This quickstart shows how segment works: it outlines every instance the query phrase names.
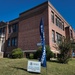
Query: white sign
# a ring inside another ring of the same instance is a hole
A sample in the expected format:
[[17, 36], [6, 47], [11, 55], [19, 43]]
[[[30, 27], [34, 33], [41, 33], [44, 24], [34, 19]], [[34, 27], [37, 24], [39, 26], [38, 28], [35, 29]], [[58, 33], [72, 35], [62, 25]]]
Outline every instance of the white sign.
[[37, 46], [41, 46], [42, 44], [41, 43], [37, 43]]
[[27, 71], [32, 72], [40, 73], [41, 69], [41, 62], [32, 61], [28, 61]]

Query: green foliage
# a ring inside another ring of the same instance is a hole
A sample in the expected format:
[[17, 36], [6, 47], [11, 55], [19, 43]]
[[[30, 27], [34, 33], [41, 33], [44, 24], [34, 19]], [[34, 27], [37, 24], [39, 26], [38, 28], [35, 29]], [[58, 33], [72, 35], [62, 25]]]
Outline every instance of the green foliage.
[[54, 55], [52, 51], [51, 51], [49, 46], [46, 46], [46, 54], [47, 58], [46, 56], [47, 60], [51, 60], [49, 59], [55, 56]]
[[32, 53], [30, 53], [29, 58], [29, 59], [33, 59], [34, 58], [34, 54]]
[[42, 47], [39, 47], [37, 51], [36, 51], [34, 55], [34, 59], [40, 58], [41, 56], [42, 51]]
[[68, 63], [69, 59], [71, 56], [71, 51], [72, 47], [71, 42], [65, 39], [66, 40], [62, 41], [61, 42], [59, 45], [60, 54], [58, 56], [58, 61], [61, 63]]
[[[51, 59], [54, 55], [52, 51], [51, 51], [49, 46], [46, 46], [46, 59], [49, 60], [50, 60], [50, 57]], [[42, 50], [42, 46], [41, 48], [40, 46], [34, 55], [34, 59], [35, 57], [36, 59], [41, 57]]]
[[72, 49], [75, 50], [75, 40], [73, 39], [72, 41], [71, 39]]
[[23, 53], [21, 49], [19, 48], [17, 48], [13, 50], [11, 54], [12, 58], [22, 58], [23, 57]]

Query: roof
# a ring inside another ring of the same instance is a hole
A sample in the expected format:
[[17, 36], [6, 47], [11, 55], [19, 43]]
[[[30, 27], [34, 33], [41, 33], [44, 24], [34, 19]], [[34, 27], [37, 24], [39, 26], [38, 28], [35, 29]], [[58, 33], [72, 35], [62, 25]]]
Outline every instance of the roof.
[[7, 25], [7, 23], [3, 21], [0, 22], [0, 27], [3, 27]]
[[32, 10], [37, 8], [45, 4], [48, 4], [48, 1], [47, 1], [43, 3], [31, 8], [19, 14], [21, 15]]

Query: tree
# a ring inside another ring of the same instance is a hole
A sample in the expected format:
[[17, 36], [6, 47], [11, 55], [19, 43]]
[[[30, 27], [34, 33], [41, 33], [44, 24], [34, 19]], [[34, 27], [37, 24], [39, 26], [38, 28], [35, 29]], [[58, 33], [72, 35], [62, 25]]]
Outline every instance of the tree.
[[60, 51], [60, 54], [58, 54], [58, 58], [57, 56], [59, 62], [62, 63], [68, 63], [69, 59], [70, 58], [71, 58], [72, 45], [70, 40], [64, 39], [63, 42], [62, 40], [58, 46]]

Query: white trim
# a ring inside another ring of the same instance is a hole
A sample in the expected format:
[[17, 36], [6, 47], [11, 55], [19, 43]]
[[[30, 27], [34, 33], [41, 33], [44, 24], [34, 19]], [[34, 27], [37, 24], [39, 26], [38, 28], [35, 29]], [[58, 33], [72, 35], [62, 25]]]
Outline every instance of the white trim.
[[54, 53], [60, 53], [60, 51], [58, 50], [50, 50]]
[[36, 52], [38, 50], [23, 50], [23, 52]]
[[[38, 50], [23, 50], [23, 52], [36, 52]], [[9, 53], [11, 52], [7, 52], [5, 53]]]

